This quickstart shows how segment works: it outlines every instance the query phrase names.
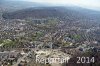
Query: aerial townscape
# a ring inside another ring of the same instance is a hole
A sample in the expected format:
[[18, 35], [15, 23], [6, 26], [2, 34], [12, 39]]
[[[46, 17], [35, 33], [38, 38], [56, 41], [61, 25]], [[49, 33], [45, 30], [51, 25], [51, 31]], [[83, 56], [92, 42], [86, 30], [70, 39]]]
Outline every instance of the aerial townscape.
[[22, 3], [18, 1], [15, 2], [11, 1], [1, 0], [0, 3], [0, 66], [100, 66], [100, 11], [90, 10], [92, 9], [87, 9], [79, 7], [69, 6], [54, 6], [56, 7], [51, 6], [47, 6], [44, 4], [35, 3], [27, 2]]

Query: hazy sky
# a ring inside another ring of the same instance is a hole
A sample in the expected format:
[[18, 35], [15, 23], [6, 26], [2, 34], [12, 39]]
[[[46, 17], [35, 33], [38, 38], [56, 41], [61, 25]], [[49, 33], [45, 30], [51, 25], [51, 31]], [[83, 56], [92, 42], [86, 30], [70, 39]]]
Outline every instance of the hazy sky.
[[[96, 9], [100, 9], [100, 0], [23, 0], [24, 1], [37, 2], [50, 3], [57, 5], [59, 4], [68, 5], [75, 5], [84, 7], [89, 8]], [[13, 0], [13, 1], [14, 1], [15, 0]], [[22, 1], [22, 0], [21, 0], [21, 1]]]

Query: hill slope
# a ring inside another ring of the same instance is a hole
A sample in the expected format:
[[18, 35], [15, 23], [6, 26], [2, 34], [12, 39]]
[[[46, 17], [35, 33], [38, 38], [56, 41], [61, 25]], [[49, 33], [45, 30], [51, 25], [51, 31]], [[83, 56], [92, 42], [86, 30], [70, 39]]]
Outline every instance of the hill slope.
[[86, 9], [82, 8], [80, 8], [80, 9], [76, 7], [77, 8], [71, 7], [36, 7], [32, 8], [29, 8], [16, 11], [7, 13], [5, 13], [1, 16], [3, 16], [3, 18], [8, 19], [19, 19], [34, 18], [41, 18], [54, 17], [59, 18], [65, 20], [63, 19], [76, 21], [79, 20], [84, 20], [82, 21], [86, 20], [89, 21], [87, 20], [91, 21], [89, 20], [94, 20], [95, 22], [99, 22], [100, 20], [100, 12], [98, 12]]

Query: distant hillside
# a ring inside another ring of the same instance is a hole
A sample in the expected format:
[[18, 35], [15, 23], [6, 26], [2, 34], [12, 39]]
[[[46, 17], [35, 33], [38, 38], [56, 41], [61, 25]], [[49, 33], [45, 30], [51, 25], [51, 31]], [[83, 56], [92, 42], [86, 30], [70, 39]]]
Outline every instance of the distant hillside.
[[0, 12], [4, 12], [3, 13], [2, 17], [5, 19], [20, 19], [31, 18], [29, 17], [34, 18], [44, 18], [51, 17], [55, 17], [65, 20], [70, 20], [74, 21], [77, 20], [75, 21], [82, 20], [88, 20], [92, 19], [96, 22], [100, 22], [100, 12], [94, 11], [87, 9], [79, 7], [71, 6], [60, 6], [58, 7], [50, 6], [50, 4], [44, 4], [32, 2], [18, 1], [12, 1], [4, 0], [0, 0]]
[[36, 7], [45, 6], [44, 4], [32, 2], [20, 1], [14, 1], [4, 0], [0, 0], [0, 11], [6, 12], [10, 12], [23, 9], [32, 7]]
[[62, 19], [66, 19], [69, 20], [67, 19], [72, 20], [85, 20], [83, 19], [87, 20], [86, 19], [90, 20], [91, 19], [95, 19], [96, 21], [100, 20], [100, 12], [98, 12], [86, 9], [82, 8], [75, 7], [77, 8], [73, 7], [32, 7], [34, 8], [29, 8], [16, 11], [7, 13], [5, 13], [1, 16], [3, 16], [3, 18], [8, 19], [23, 19], [31, 17], [32, 18], [41, 18], [54, 17], [58, 17]]
[[40, 7], [38, 8], [31, 8], [20, 10], [13, 12], [3, 14], [3, 17], [6, 19], [22, 19], [30, 17], [33, 18], [40, 18], [53, 17], [67, 18], [73, 18], [71, 19], [80, 18], [82, 15], [82, 18], [86, 17], [81, 13], [77, 11], [71, 9], [67, 9], [63, 7]]

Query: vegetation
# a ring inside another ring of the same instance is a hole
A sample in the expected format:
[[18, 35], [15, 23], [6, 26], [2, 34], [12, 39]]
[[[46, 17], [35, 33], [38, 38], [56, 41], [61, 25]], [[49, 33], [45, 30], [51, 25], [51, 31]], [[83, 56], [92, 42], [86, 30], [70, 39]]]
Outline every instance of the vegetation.
[[6, 40], [1, 40], [0, 43], [7, 46], [10, 46], [15, 44], [15, 42], [9, 39], [4, 39]]
[[53, 19], [49, 19], [47, 23], [47, 25], [54, 26], [58, 23], [58, 19], [56, 18], [51, 18]]
[[39, 31], [35, 33], [32, 35], [33, 42], [35, 40], [37, 40], [44, 35], [44, 33]]

